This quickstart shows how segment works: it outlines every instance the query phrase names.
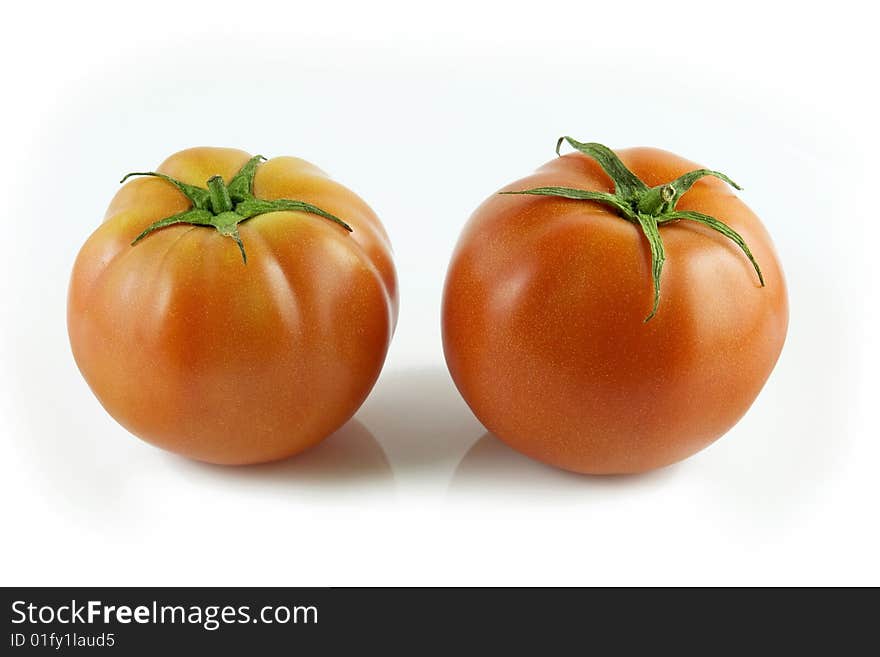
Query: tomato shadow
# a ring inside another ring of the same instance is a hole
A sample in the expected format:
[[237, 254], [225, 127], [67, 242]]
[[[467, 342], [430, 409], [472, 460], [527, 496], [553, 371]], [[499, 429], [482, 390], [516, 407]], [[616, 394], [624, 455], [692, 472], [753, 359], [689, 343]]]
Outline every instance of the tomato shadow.
[[678, 466], [674, 465], [641, 474], [617, 475], [584, 475], [560, 469], [534, 460], [514, 450], [491, 433], [486, 431], [471, 447], [458, 464], [449, 485], [447, 496], [454, 501], [460, 494], [471, 498], [476, 494], [483, 496], [501, 496], [506, 499], [526, 498], [530, 501], [540, 501], [543, 495], [554, 504], [567, 500], [581, 502], [591, 494], [649, 489], [661, 484], [674, 475]]
[[356, 417], [376, 431], [377, 438], [389, 456], [397, 479], [408, 479], [414, 483], [445, 481], [467, 449], [484, 430], [462, 399], [445, 367], [435, 366], [404, 369], [385, 373]]
[[382, 447], [373, 435], [360, 421], [353, 419], [322, 442], [299, 454], [284, 460], [265, 464], [242, 466], [226, 466], [203, 463], [169, 455], [172, 465], [188, 476], [225, 484], [275, 489], [285, 487], [306, 493], [349, 492], [393, 492], [393, 475], [389, 461]]

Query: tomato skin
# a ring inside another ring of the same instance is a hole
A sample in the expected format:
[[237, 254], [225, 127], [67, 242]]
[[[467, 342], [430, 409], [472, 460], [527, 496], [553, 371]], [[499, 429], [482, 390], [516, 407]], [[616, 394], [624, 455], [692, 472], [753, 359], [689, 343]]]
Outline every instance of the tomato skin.
[[[449, 370], [461, 394], [480, 421], [499, 438], [530, 457], [575, 472], [597, 474], [641, 472], [676, 462], [707, 446], [731, 428], [749, 408], [766, 381], [780, 354], [787, 330], [788, 304], [783, 272], [770, 239], [759, 219], [719, 180], [705, 177], [680, 199], [677, 209], [698, 211], [719, 218], [743, 236], [764, 272], [766, 286], [762, 288], [750, 263], [734, 243], [704, 226], [684, 221], [660, 228], [666, 251], [659, 311], [646, 323], [653, 299], [650, 249], [639, 228], [598, 203], [543, 196], [493, 195], [475, 211], [459, 239], [447, 274], [442, 307], [443, 346]], [[504, 187], [504, 192], [551, 186], [613, 192], [612, 182], [593, 159], [576, 152], [550, 161], [531, 176]], [[621, 160], [650, 187], [666, 183], [700, 166], [660, 149], [638, 148], [616, 151]]]
[[[302, 212], [274, 212], [253, 217], [238, 226], [249, 259], [245, 265], [235, 243], [212, 228], [181, 225], [159, 229], [131, 247], [132, 240], [152, 222], [189, 208], [189, 201], [169, 183], [155, 178], [137, 178], [122, 187], [111, 203], [104, 222], [83, 245], [73, 268], [68, 297], [68, 329], [74, 357], [85, 379], [106, 410], [127, 429], [152, 444], [198, 460], [224, 464], [256, 463], [289, 457], [320, 441], [346, 422], [366, 398], [381, 370], [397, 318], [397, 285], [390, 245], [380, 221], [362, 200], [308, 162], [284, 157], [269, 160], [258, 167], [252, 190], [258, 199], [295, 198], [345, 218], [354, 230], [350, 234], [334, 223]], [[201, 187], [211, 175], [220, 174], [227, 182], [251, 156], [241, 150], [195, 147], [170, 156], [157, 171]]]

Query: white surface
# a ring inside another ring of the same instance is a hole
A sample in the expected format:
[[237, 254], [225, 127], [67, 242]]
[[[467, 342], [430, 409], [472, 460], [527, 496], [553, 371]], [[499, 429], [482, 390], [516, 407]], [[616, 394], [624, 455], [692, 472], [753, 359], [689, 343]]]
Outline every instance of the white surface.
[[[149, 3], [15, 4], [4, 11], [1, 176], [4, 212], [0, 400], [2, 412], [0, 584], [880, 584], [877, 465], [877, 275], [867, 260], [876, 238], [876, 170], [875, 25], [853, 1], [809, 10], [805, 5], [681, 3], [511, 3], [308, 3]], [[485, 196], [550, 159], [556, 136], [564, 133], [617, 146], [658, 145], [729, 173], [747, 187], [741, 196], [766, 220], [788, 275], [792, 309], [789, 339], [773, 377], [747, 417], [717, 444], [682, 464], [641, 477], [582, 478], [532, 463], [487, 436], [458, 396], [442, 363], [438, 301], [448, 259], [462, 223]], [[291, 154], [309, 159], [361, 194], [382, 217], [394, 242], [403, 310], [384, 373], [357, 419], [308, 455], [279, 465], [234, 470], [191, 463], [142, 444], [105, 414], [74, 367], [65, 332], [65, 298], [68, 273], [79, 246], [99, 221], [122, 172], [154, 166], [169, 153], [190, 145], [229, 145], [268, 155]]]

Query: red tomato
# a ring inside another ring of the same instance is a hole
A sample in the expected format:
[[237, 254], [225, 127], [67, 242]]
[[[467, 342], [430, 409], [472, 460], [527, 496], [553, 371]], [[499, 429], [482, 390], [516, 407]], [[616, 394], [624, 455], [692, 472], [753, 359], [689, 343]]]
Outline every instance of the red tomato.
[[[112, 201], [104, 222], [84, 244], [74, 266], [69, 290], [68, 327], [73, 352], [81, 372], [106, 410], [131, 432], [156, 445], [195, 459], [224, 464], [254, 463], [284, 458], [314, 445], [345, 423], [365, 400], [381, 370], [397, 317], [397, 286], [389, 242], [381, 223], [364, 201], [311, 164], [293, 157], [279, 157], [263, 163], [240, 150], [196, 147], [170, 156], [157, 171], [172, 178], [142, 177], [125, 184]], [[178, 217], [163, 228], [166, 217]]]
[[647, 147], [617, 151], [568, 139], [579, 152], [554, 159], [533, 174], [503, 189], [528, 194], [494, 194], [477, 209], [462, 233], [448, 270], [442, 306], [443, 345], [450, 372], [464, 399], [487, 428], [512, 447], [540, 461], [581, 473], [634, 473], [674, 463], [707, 446], [733, 426], [752, 404], [778, 359], [787, 331], [788, 305], [783, 273], [767, 232], [756, 215], [712, 172], [702, 170], [693, 176], [680, 177], [701, 167], [671, 153]]

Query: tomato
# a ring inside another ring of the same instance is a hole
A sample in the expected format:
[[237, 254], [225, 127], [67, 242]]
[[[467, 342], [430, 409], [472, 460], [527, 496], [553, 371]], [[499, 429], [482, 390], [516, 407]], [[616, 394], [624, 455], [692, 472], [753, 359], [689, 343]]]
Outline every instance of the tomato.
[[771, 240], [757, 216], [727, 188], [728, 178], [668, 152], [647, 147], [616, 151], [564, 138], [579, 151], [559, 157], [485, 201], [470, 218], [456, 246], [446, 278], [442, 312], [443, 345], [449, 370], [462, 396], [478, 418], [497, 437], [528, 456], [574, 472], [600, 474], [641, 472], [676, 462], [704, 448], [730, 429], [751, 406], [778, 359], [788, 327], [788, 303], [783, 273]]
[[344, 424], [365, 400], [382, 367], [397, 318], [397, 284], [389, 241], [380, 221], [362, 199], [304, 160], [284, 156], [265, 161], [237, 149], [194, 148], [173, 154], [156, 170], [126, 183], [113, 198], [104, 221], [81, 248], [73, 268], [68, 297], [68, 329], [73, 353], [82, 374], [105, 409], [128, 430], [152, 444], [194, 459], [221, 464], [246, 464], [286, 458], [315, 444]]

